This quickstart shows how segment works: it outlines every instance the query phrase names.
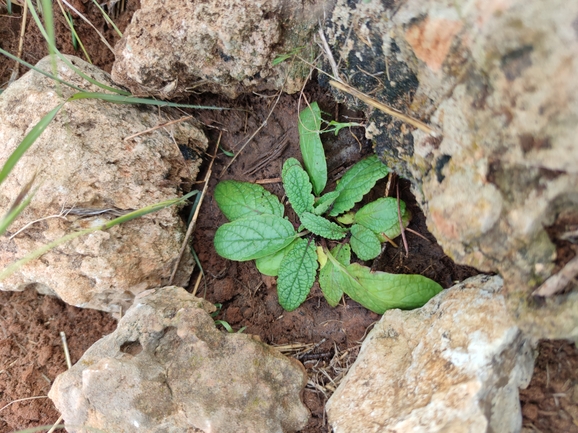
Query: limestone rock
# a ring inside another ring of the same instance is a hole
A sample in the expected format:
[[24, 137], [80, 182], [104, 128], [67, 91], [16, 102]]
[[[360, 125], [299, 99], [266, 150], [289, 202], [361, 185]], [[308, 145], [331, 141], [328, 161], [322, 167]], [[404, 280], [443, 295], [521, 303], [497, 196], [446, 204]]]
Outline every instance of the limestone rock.
[[300, 54], [309, 59], [315, 46], [311, 41], [314, 28], [322, 15], [323, 2], [288, 2], [284, 0], [257, 1], [231, 0], [172, 0], [142, 0], [140, 9], [134, 15], [120, 42], [115, 46], [116, 60], [112, 72], [113, 79], [131, 89], [132, 93], [158, 96], [162, 98], [174, 98], [207, 91], [235, 97], [243, 93], [283, 88], [289, 94], [300, 90], [309, 71], [309, 67], [300, 62], [285, 62], [273, 67], [272, 62], [278, 55], [288, 53], [301, 46], [306, 46]]
[[[488, 3], [480, 0], [449, 2], [433, 0], [409, 0], [400, 4], [383, 1], [362, 2], [353, 6], [345, 0], [338, 0], [326, 31], [335, 56], [344, 60], [342, 74], [350, 78], [349, 83], [379, 100], [430, 125], [442, 135], [436, 138], [376, 110], [369, 110], [367, 133], [375, 142], [376, 150], [390, 167], [414, 182], [414, 190], [428, 219], [428, 226], [446, 252], [456, 261], [486, 271], [499, 272], [503, 277], [510, 307], [524, 329], [541, 338], [578, 338], [578, 294], [576, 290], [553, 300], [535, 302], [530, 293], [554, 271], [557, 247], [563, 242], [564, 231], [573, 232], [578, 226], [578, 79], [578, 3], [511, 0]], [[547, 231], [553, 225], [560, 229]]]
[[[115, 216], [106, 214], [85, 218], [70, 214], [64, 217], [65, 208], [136, 209], [182, 195], [182, 189], [195, 180], [200, 162], [199, 154], [206, 148], [207, 141], [203, 133], [190, 123], [180, 123], [170, 131], [160, 129], [128, 140], [124, 138], [167, 121], [156, 109], [84, 99], [66, 103], [55, 119], [25, 154], [6, 181], [0, 187], [0, 214], [5, 214], [25, 185], [36, 175], [34, 186], [38, 189], [30, 205], [13, 224], [0, 242], [0, 269], [40, 247], [73, 231], [102, 223]], [[16, 274], [0, 283], [0, 290], [23, 290], [26, 286], [35, 285], [40, 292], [56, 295], [69, 304], [114, 312], [131, 305], [135, 295], [144, 290], [166, 284], [184, 238], [184, 225], [174, 206], [115, 227], [107, 231], [99, 231], [64, 244], [18, 270]], [[76, 92], [63, 85], [56, 86], [53, 81], [31, 70], [0, 95], [0, 167], [38, 120], [62, 101], [59, 92], [66, 98]], [[80, 78], [62, 62], [57, 65], [59, 77], [88, 91], [103, 91]], [[78, 68], [102, 83], [112, 85], [109, 75], [75, 57], [68, 57]], [[191, 256], [185, 256], [175, 282], [185, 285], [193, 262]], [[46, 58], [37, 63], [39, 68], [51, 71], [50, 60]], [[185, 161], [175, 141], [193, 157]]]
[[386, 313], [364, 341], [358, 358], [345, 378], [327, 404], [328, 417], [335, 433], [374, 432], [454, 432], [519, 432], [522, 422], [518, 390], [529, 385], [534, 363], [532, 346], [508, 315], [502, 289], [501, 277], [477, 276], [440, 293], [420, 309], [411, 311], [391, 310]]
[[309, 414], [299, 399], [306, 382], [306, 372], [298, 362], [285, 357], [274, 349], [245, 334], [225, 334], [216, 329], [212, 318], [206, 313], [214, 310], [214, 306], [203, 300], [194, 297], [181, 288], [171, 286], [141, 294], [119, 323], [116, 331], [95, 343], [71, 369], [56, 378], [49, 395], [63, 415], [68, 431], [85, 431], [89, 428], [119, 433], [139, 431], [146, 432], [211, 432], [215, 433], [260, 432], [290, 432], [298, 430], [306, 424]]

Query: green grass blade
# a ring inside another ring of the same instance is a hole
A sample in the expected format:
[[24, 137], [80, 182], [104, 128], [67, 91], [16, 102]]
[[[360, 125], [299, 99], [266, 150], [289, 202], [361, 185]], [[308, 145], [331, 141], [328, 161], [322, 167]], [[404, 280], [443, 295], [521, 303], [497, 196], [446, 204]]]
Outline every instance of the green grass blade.
[[12, 15], [12, 2], [11, 0], [7, 0], [6, 2], [7, 12], [8, 15]]
[[34, 194], [30, 194], [23, 200], [10, 210], [6, 216], [0, 221], [0, 236], [3, 235], [8, 228], [12, 223], [29, 204]]
[[23, 155], [43, 132], [54, 118], [61, 108], [63, 107], [64, 103], [61, 103], [42, 118], [23, 139], [22, 141], [6, 161], [0, 172], [0, 185], [3, 182]]
[[93, 2], [102, 14], [107, 23], [112, 26], [116, 33], [121, 37], [123, 36], [122, 32], [120, 31], [113, 21], [100, 5], [96, 0], [93, 0]]
[[147, 206], [114, 219], [106, 223], [99, 227], [95, 227], [71, 233], [43, 246], [36, 250], [31, 252], [21, 259], [13, 263], [0, 272], [0, 281], [8, 277], [21, 267], [31, 261], [41, 256], [52, 249], [69, 241], [79, 237], [96, 231], [108, 229], [117, 225], [145, 215], [154, 212], [158, 211], [170, 206], [183, 203], [189, 198], [198, 193], [198, 191], [192, 191], [182, 197], [168, 200]]
[[[39, 18], [37, 13], [32, 4], [31, 0], [26, 0], [29, 6], [30, 12], [42, 35], [49, 46], [49, 50], [54, 50], [54, 53], [71, 69], [78, 75], [87, 81], [105, 90], [115, 93], [130, 96], [129, 92], [117, 88], [111, 87], [99, 82], [91, 77], [87, 75], [74, 65], [62, 54], [58, 50], [55, 45], [50, 39], [48, 34]], [[46, 2], [51, 0], [42, 0]]]
[[67, 23], [71, 31], [72, 35], [72, 43], [76, 51], [79, 45], [88, 62], [92, 64], [93, 63], [91, 59], [75, 29], [74, 24], [71, 13], [65, 11], [60, 1], [57, 2]]
[[197, 189], [179, 198], [167, 200], [150, 205], [137, 210], [126, 214], [107, 222], [100, 227], [94, 230], [105, 230], [115, 226], [122, 223], [129, 221], [133, 219], [139, 218], [147, 214], [161, 210], [167, 207], [183, 203], [193, 196], [198, 193]]
[[40, 69], [33, 65], [23, 60], [0, 48], [0, 53], [9, 58], [18, 62], [24, 66], [53, 80], [61, 83], [76, 90], [80, 91], [84, 91], [86, 90], [67, 82], [41, 69]]
[[192, 109], [226, 110], [230, 109], [229, 108], [183, 104], [145, 98], [141, 98], [130, 96], [113, 95], [105, 93], [91, 92], [81, 92], [75, 94], [69, 98], [69, 101], [84, 99], [98, 99], [109, 102], [121, 104], [136, 104], [151, 105], [161, 107], [194, 108]]

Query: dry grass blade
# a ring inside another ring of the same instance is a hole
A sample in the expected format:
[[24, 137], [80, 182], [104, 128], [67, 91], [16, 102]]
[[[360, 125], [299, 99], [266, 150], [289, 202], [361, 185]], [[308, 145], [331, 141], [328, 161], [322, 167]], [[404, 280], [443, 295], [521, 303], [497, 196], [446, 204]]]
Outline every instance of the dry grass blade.
[[61, 0], [68, 8], [74, 12], [84, 21], [97, 33], [101, 40], [104, 45], [114, 54], [114, 50], [113, 48], [108, 42], [102, 33], [83, 15], [66, 0]]
[[0, 411], [4, 410], [5, 409], [13, 404], [20, 402], [38, 399], [48, 398], [48, 396], [33, 396], [35, 397], [30, 397], [14, 400], [10, 402], [1, 408], [0, 407]]
[[534, 297], [535, 296], [549, 297], [563, 290], [578, 274], [578, 255], [571, 260], [556, 274], [547, 279], [540, 287], [533, 292]]
[[323, 48], [323, 50], [325, 53], [332, 70], [333, 74], [335, 80], [342, 82], [339, 75], [338, 68], [328, 44], [323, 31], [321, 27], [321, 22], [320, 27], [318, 32], [320, 36]]
[[269, 164], [270, 161], [275, 159], [279, 157], [287, 147], [289, 143], [289, 130], [283, 134], [281, 138], [277, 140], [277, 144], [266, 154], [262, 157], [257, 160], [248, 170], [243, 173], [246, 175], [252, 175]]
[[409, 257], [409, 250], [407, 240], [405, 234], [405, 230], [402, 219], [400, 206], [399, 187], [399, 182], [396, 186], [397, 196], [397, 203], [398, 219], [402, 238], [406, 254], [406, 257]]
[[[23, 7], [21, 26], [20, 36], [19, 41], [17, 55], [18, 59], [22, 57], [24, 35], [26, 28], [26, 24], [28, 12], [28, 6], [26, 2], [24, 2]], [[9, 85], [17, 79], [19, 74], [19, 69], [20, 63], [16, 60], [14, 69], [10, 77], [9, 81]]]
[[261, 124], [251, 135], [240, 148], [231, 159], [227, 165], [221, 170], [220, 176], [222, 176], [228, 169], [240, 154], [253, 139], [265, 126], [275, 109], [281, 97], [282, 93], [282, 88], [278, 93], [274, 103], [265, 120]]
[[66, 12], [62, 3], [62, 0], [57, 0], [58, 4], [63, 16], [69, 27], [71, 31], [72, 35], [72, 40], [74, 48], [77, 49], [77, 45], [75, 45], [75, 41], [79, 45], [84, 55], [89, 63], [93, 63], [83, 43], [75, 29], [73, 21], [72, 16], [70, 12]]
[[340, 90], [358, 98], [367, 104], [387, 114], [397, 118], [425, 132], [434, 137], [438, 137], [442, 134], [420, 121], [380, 102], [375, 99], [344, 83], [331, 80], [328, 82], [334, 87]]
[[273, 345], [271, 346], [278, 350], [282, 353], [290, 353], [299, 352], [306, 353], [302, 351], [306, 351], [309, 350], [315, 345], [312, 343], [290, 343], [292, 344], [278, 345]]
[[162, 124], [131, 135], [127, 137], [124, 138], [123, 141], [127, 141], [128, 140], [145, 134], [170, 125], [184, 121], [192, 119], [193, 117], [194, 116], [190, 115], [178, 119], [172, 120]]
[[212, 168], [217, 152], [219, 148], [222, 132], [219, 136], [215, 149], [215, 153], [213, 155], [206, 175], [204, 180], [205, 184], [202, 191], [201, 196], [194, 214], [188, 228], [176, 262], [173, 269], [168, 285], [173, 284], [174, 279], [186, 248], [190, 237], [194, 229], [202, 204], [205, 195], [208, 188], [209, 182], [212, 172]]

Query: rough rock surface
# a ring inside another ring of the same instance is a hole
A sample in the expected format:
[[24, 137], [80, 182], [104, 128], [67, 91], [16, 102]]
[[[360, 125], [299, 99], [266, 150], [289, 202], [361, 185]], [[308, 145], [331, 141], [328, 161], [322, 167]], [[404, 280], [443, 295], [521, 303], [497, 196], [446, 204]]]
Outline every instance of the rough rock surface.
[[[566, 257], [559, 257], [563, 237], [578, 227], [578, 79], [578, 3], [507, 0], [488, 2], [479, 0], [442, 1], [434, 0], [409, 0], [404, 2], [374, 1], [351, 4], [345, 0], [339, 0], [326, 30], [334, 54], [343, 66], [341, 72], [351, 85], [437, 129], [441, 136], [436, 138], [376, 110], [371, 111], [367, 134], [374, 139], [378, 153], [402, 175], [413, 180], [430, 228], [448, 255], [458, 262], [486, 271], [498, 271], [503, 276], [511, 308], [524, 328], [539, 338], [578, 338], [578, 292], [568, 293], [546, 301], [532, 299], [529, 294], [551, 274], [575, 255], [578, 248], [574, 246]], [[551, 226], [559, 227], [558, 232], [547, 229]]]
[[502, 280], [499, 276], [490, 277], [481, 275], [467, 280], [439, 294], [420, 309], [411, 311], [389, 310], [369, 334], [354, 365], [327, 404], [328, 417], [335, 433], [374, 432], [498, 432], [507, 433], [520, 431], [522, 421], [518, 391], [529, 384], [533, 369], [534, 359], [531, 345], [508, 315], [504, 298], [501, 293]]
[[300, 62], [285, 62], [273, 67], [272, 62], [277, 55], [288, 53], [301, 46], [306, 46], [300, 54], [309, 59], [315, 46], [312, 42], [312, 33], [323, 13], [322, 9], [324, 2], [313, 2], [276, 0], [264, 1], [226, 0], [178, 0], [174, 1], [142, 0], [140, 9], [134, 15], [120, 42], [115, 46], [116, 60], [112, 72], [113, 79], [131, 89], [132, 93], [158, 96], [162, 98], [175, 98], [199, 92], [208, 91], [234, 97], [242, 93], [283, 88], [288, 93], [299, 92], [310, 68]]
[[[30, 205], [13, 224], [0, 242], [0, 269], [42, 246], [75, 230], [99, 224], [115, 216], [107, 214], [84, 218], [70, 214], [64, 217], [61, 213], [65, 208], [135, 209], [182, 195], [182, 186], [195, 180], [200, 160], [198, 153], [205, 149], [207, 141], [203, 133], [190, 123], [180, 123], [171, 130], [160, 129], [128, 140], [123, 138], [165, 122], [170, 112], [159, 113], [158, 109], [116, 104], [86, 99], [66, 103], [55, 119], [26, 153], [0, 188], [0, 214], [5, 214], [23, 188], [36, 174], [34, 186], [38, 188]], [[70, 241], [18, 270], [14, 275], [0, 283], [0, 290], [21, 290], [32, 284], [42, 293], [55, 294], [69, 304], [114, 312], [131, 305], [134, 295], [149, 288], [166, 284], [184, 238], [184, 226], [174, 206], [118, 226]], [[76, 92], [61, 84], [58, 90], [51, 79], [30, 71], [0, 95], [0, 167], [38, 120], [62, 101], [59, 91], [65, 98]], [[58, 63], [59, 77], [90, 91], [103, 91], [85, 82], [63, 63]], [[113, 85], [108, 75], [78, 58], [69, 57], [79, 68], [102, 83]], [[186, 284], [193, 261], [189, 255], [182, 260], [182, 270], [175, 281], [180, 284]], [[51, 71], [50, 60], [46, 58], [36, 66]], [[186, 161], [175, 141], [193, 157]], [[41, 219], [18, 233], [27, 224]]]
[[211, 432], [215, 433], [262, 432], [290, 432], [298, 430], [306, 424], [309, 414], [299, 398], [306, 382], [306, 374], [301, 364], [282, 355], [274, 349], [245, 334], [226, 334], [217, 330], [211, 317], [206, 313], [214, 310], [214, 305], [194, 297], [181, 288], [171, 286], [141, 294], [119, 323], [116, 331], [95, 343], [71, 369], [57, 377], [49, 395], [62, 414], [68, 431], [78, 431], [79, 426], [119, 433], [136, 431], [157, 432]]

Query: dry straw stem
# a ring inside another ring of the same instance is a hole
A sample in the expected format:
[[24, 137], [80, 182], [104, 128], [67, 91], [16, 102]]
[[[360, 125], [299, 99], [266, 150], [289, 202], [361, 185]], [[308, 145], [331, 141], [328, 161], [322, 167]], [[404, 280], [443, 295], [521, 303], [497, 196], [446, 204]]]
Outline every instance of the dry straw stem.
[[[22, 57], [23, 46], [24, 36], [26, 28], [26, 24], [28, 11], [28, 6], [26, 2], [23, 2], [23, 7], [21, 27], [19, 42], [17, 55], [18, 59]], [[9, 85], [17, 79], [19, 74], [19, 69], [20, 63], [16, 60], [14, 69], [10, 77], [9, 81]]]
[[69, 3], [65, 0], [62, 0], [63, 3], [74, 12], [84, 21], [93, 28], [98, 35], [105, 46], [114, 54], [114, 50], [113, 48], [108, 42], [99, 30], [83, 15], [75, 8]]
[[[72, 366], [70, 354], [65, 333], [61, 330], [60, 334], [63, 346], [63, 349], [68, 370], [69, 368], [70, 370]], [[61, 428], [60, 423], [63, 419], [62, 415], [61, 415], [50, 429], [47, 433], [53, 433], [57, 428]]]
[[547, 279], [540, 287], [533, 292], [534, 297], [535, 296], [549, 297], [561, 291], [571, 282], [575, 279], [578, 274], [578, 255], [570, 261], [556, 274]]
[[196, 208], [191, 221], [187, 230], [184, 241], [183, 241], [179, 255], [173, 269], [168, 285], [172, 285], [177, 271], [183, 255], [188, 243], [188, 241], [194, 229], [203, 201], [205, 195], [208, 188], [209, 182], [212, 172], [212, 167], [219, 147], [222, 134], [220, 132], [217, 142], [214, 153], [211, 160], [207, 173], [204, 180], [205, 184], [203, 190]]
[[144, 134], [155, 131], [156, 130], [173, 124], [192, 119], [193, 117], [194, 116], [190, 115], [178, 119], [172, 120], [162, 124], [156, 126], [145, 130], [134, 134], [124, 138], [123, 141], [126, 141]]
[[330, 85], [359, 99], [369, 105], [387, 114], [397, 118], [421, 130], [434, 137], [439, 137], [441, 134], [424, 123], [416, 119], [402, 113], [395, 109], [384, 104], [352, 87], [347, 84], [333, 80], [329, 80]]

